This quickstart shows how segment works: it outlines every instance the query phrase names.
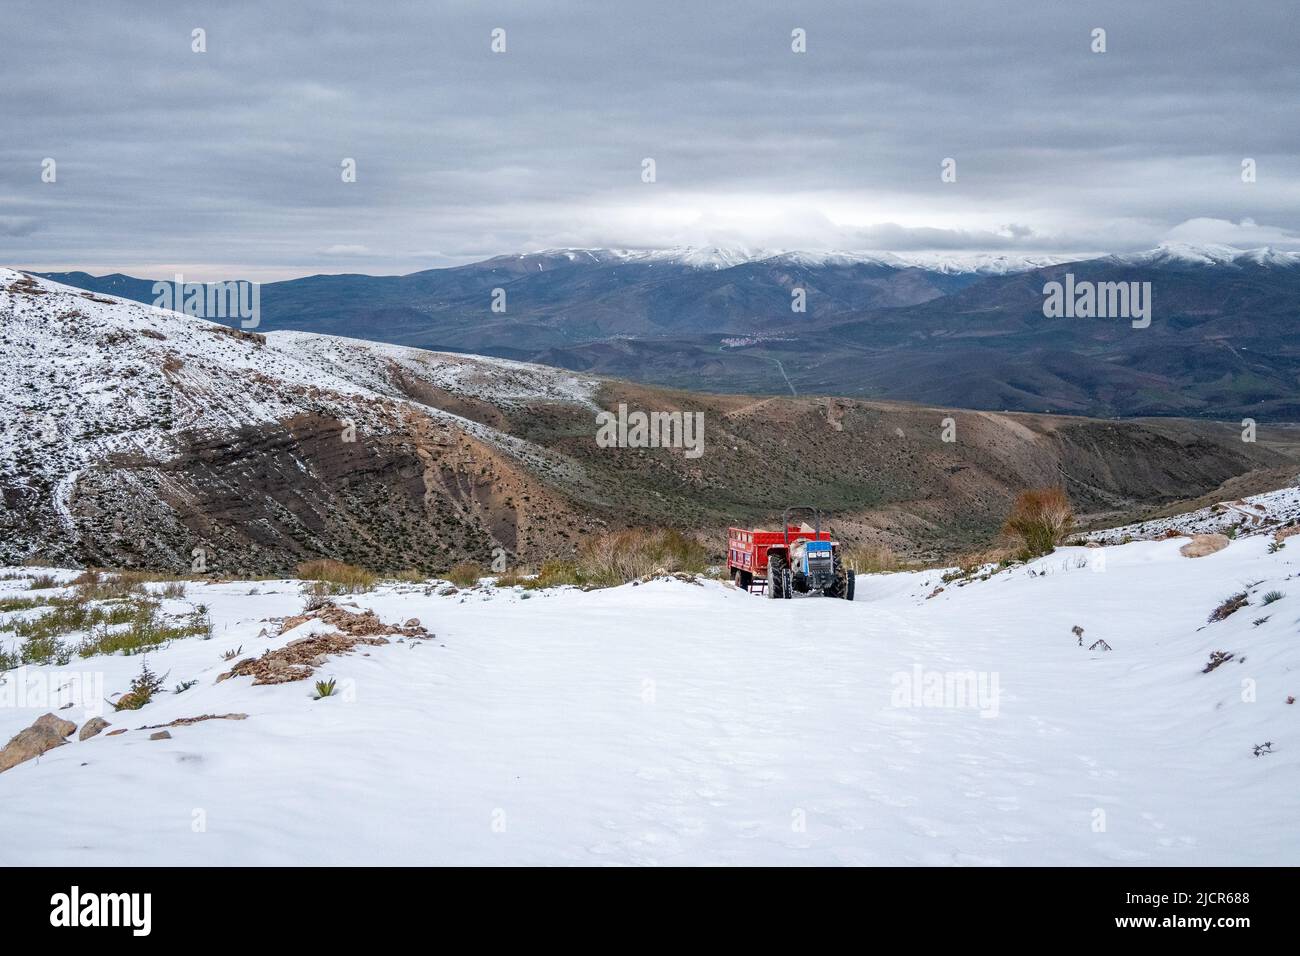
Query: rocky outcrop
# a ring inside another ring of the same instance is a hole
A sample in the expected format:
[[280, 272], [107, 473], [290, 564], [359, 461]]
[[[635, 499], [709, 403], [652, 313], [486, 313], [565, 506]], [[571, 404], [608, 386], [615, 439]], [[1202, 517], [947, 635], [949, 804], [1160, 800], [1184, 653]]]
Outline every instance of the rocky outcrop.
[[67, 744], [66, 738], [76, 730], [76, 724], [58, 717], [52, 713], [47, 713], [36, 720], [32, 725], [15, 735], [0, 752], [0, 772], [4, 772], [19, 764], [37, 757], [55, 748]]

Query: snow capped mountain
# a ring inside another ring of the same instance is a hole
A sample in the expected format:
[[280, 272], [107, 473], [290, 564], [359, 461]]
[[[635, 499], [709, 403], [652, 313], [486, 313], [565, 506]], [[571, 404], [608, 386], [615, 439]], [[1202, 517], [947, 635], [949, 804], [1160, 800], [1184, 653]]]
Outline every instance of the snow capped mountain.
[[953, 254], [940, 253], [918, 253], [899, 256], [908, 266], [953, 275], [973, 275], [987, 276], [1010, 275], [1082, 259], [1081, 255], [1013, 254], [988, 253]]
[[916, 252], [898, 253], [883, 251], [785, 251], [739, 247], [692, 247], [644, 250], [612, 249], [550, 249], [515, 257], [558, 257], [577, 264], [666, 263], [704, 270], [722, 270], [749, 263], [770, 262], [813, 268], [865, 265], [896, 269], [921, 269], [948, 275], [1009, 275], [1064, 263], [1099, 260], [1122, 265], [1238, 267], [1248, 265], [1271, 267], [1292, 267], [1300, 263], [1300, 253], [1264, 247], [1245, 249], [1222, 245], [1198, 245], [1170, 242], [1142, 252], [1104, 255], [1093, 253], [1055, 254], [1020, 254], [989, 252]]
[[1265, 247], [1246, 249], [1214, 244], [1198, 245], [1183, 243], [1165, 243], [1153, 249], [1137, 253], [1105, 256], [1103, 261], [1123, 266], [1240, 268], [1247, 265], [1280, 268], [1292, 268], [1300, 266], [1300, 252], [1286, 251]]
[[913, 268], [953, 275], [1005, 275], [1069, 261], [1077, 261], [1080, 256], [1040, 255], [1018, 255], [995, 253], [911, 253], [828, 251], [786, 251], [740, 247], [682, 247], [678, 248], [641, 250], [592, 248], [588, 249], [548, 249], [512, 257], [518, 260], [531, 258], [559, 258], [571, 263], [604, 265], [632, 263], [669, 264], [704, 270], [722, 270], [749, 263], [766, 262], [818, 269], [863, 265], [902, 270]]

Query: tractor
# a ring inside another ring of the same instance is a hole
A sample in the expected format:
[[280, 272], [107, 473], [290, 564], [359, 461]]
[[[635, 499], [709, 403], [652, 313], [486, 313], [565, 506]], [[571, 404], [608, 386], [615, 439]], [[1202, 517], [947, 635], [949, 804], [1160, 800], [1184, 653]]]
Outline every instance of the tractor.
[[[786, 508], [782, 518], [782, 532], [730, 527], [728, 538], [728, 566], [732, 580], [747, 591], [763, 590], [769, 599], [789, 599], [796, 593], [818, 592], [827, 597], [854, 599], [855, 572], [843, 566], [840, 546], [822, 526], [823, 515], [819, 509], [808, 507]], [[810, 527], [805, 523], [791, 525], [791, 512], [810, 512], [815, 523]]]

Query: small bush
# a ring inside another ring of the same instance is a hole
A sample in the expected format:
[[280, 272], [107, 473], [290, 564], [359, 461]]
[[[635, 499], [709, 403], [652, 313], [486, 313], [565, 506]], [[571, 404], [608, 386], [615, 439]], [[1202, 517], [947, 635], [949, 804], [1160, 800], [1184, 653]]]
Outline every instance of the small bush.
[[214, 635], [214, 627], [206, 604], [197, 604], [190, 615], [187, 624], [187, 628], [193, 636], [197, 636], [204, 640], [211, 640]]
[[93, 606], [69, 604], [65, 615], [47, 615], [38, 620], [38, 625], [48, 628], [52, 624], [68, 631], [89, 631], [89, 635], [78, 644], [77, 651], [83, 657], [120, 653], [128, 656], [147, 652], [165, 646], [174, 640], [211, 634], [204, 606], [200, 605], [194, 613], [183, 619], [161, 615], [157, 602], [137, 597], [133, 600]]
[[[174, 640], [195, 636], [198, 631], [192, 623], [177, 623], [175, 619], [168, 619], [158, 613], [158, 606], [150, 602], [137, 602], [122, 608], [132, 611], [131, 616], [123, 628], [98, 627], [78, 647], [78, 653], [83, 657], [120, 653], [127, 656], [148, 652], [165, 646]], [[112, 625], [124, 622], [111, 621]]]
[[59, 583], [57, 579], [50, 574], [36, 576], [30, 579], [28, 590], [39, 590], [58, 587]]
[[195, 679], [179, 683], [175, 688], [173, 692], [175, 694], [180, 694], [197, 685], [198, 681], [199, 680]]
[[228, 662], [234, 660], [242, 653], [242, 644], [234, 649], [228, 649], [221, 654], [221, 660]]
[[333, 603], [331, 599], [332, 592], [328, 583], [324, 582], [314, 582], [304, 589], [304, 598], [303, 613], [308, 614], [318, 611]]
[[1267, 549], [1268, 553], [1273, 554], [1278, 552], [1287, 546], [1286, 545], [1284, 540], [1276, 540], [1271, 541]]
[[449, 569], [443, 576], [447, 580], [463, 588], [469, 588], [477, 585], [480, 579], [486, 575], [486, 571], [479, 565], [468, 562], [462, 562]]
[[1027, 560], [1052, 553], [1057, 545], [1073, 528], [1074, 520], [1072, 508], [1065, 490], [1059, 486], [1026, 490], [1018, 495], [1003, 528], [1004, 532], [1018, 542], [1020, 557]]
[[0, 599], [0, 612], [11, 612], [25, 610], [37, 607], [50, 605], [50, 600], [41, 598], [9, 597]]
[[49, 634], [39, 634], [27, 638], [18, 650], [22, 664], [50, 664], [64, 666], [70, 663], [72, 650], [56, 636]]
[[163, 585], [156, 593], [159, 597], [170, 599], [184, 599], [186, 595], [187, 582], [181, 581], [165, 582]]
[[1206, 665], [1203, 669], [1202, 673], [1208, 673], [1212, 671], [1223, 664], [1233, 660], [1235, 656], [1233, 653], [1217, 650], [1212, 652]]
[[315, 688], [316, 692], [315, 699], [320, 699], [335, 695], [337, 691], [337, 682], [335, 678], [331, 678], [328, 680], [319, 680], [315, 682]]
[[330, 559], [323, 559], [301, 563], [296, 567], [298, 578], [327, 586], [329, 593], [339, 594], [364, 592], [374, 587], [378, 580], [378, 575], [359, 567]]
[[1268, 605], [1282, 599], [1285, 595], [1284, 593], [1276, 590], [1271, 590], [1263, 595], [1261, 601], [1262, 605]]
[[132, 680], [129, 691], [119, 697], [113, 704], [116, 711], [129, 710], [138, 710], [150, 702], [155, 694], [161, 690], [166, 678], [165, 674], [160, 677], [150, 670], [146, 659], [142, 664], [142, 669], [140, 674]]
[[1221, 621], [1248, 604], [1248, 595], [1244, 592], [1240, 592], [1227, 598], [1217, 607], [1212, 612], [1208, 619], [1209, 622]]

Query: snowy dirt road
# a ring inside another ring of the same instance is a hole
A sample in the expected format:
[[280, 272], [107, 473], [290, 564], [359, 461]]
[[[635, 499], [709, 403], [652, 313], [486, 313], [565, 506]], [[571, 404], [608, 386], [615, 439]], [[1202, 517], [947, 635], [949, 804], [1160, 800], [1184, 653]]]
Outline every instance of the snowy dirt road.
[[[249, 863], [724, 864], [1285, 864], [1300, 860], [1299, 709], [1285, 701], [1300, 692], [1300, 581], [1292, 579], [1300, 544], [1269, 555], [1265, 538], [1250, 538], [1203, 559], [1182, 558], [1177, 539], [1097, 549], [1064, 548], [1048, 558], [927, 597], [940, 583], [938, 572], [862, 577], [855, 603], [816, 598], [769, 602], [715, 582], [658, 581], [602, 591], [521, 593], [487, 588], [446, 597], [407, 584], [349, 598], [395, 624], [417, 616], [437, 637], [367, 648], [330, 660], [317, 675], [339, 677], [346, 694], [313, 701], [311, 681], [254, 687], [246, 677], [215, 683], [227, 647], [254, 655], [304, 633], [258, 638], [267, 618], [296, 613], [303, 603], [294, 582], [190, 586], [186, 601], [207, 603], [216, 626], [214, 640], [187, 639], [149, 656], [152, 669], [198, 685], [129, 714], [104, 713], [123, 735], [72, 742], [0, 775], [0, 862], [201, 865]], [[141, 665], [138, 657], [98, 657], [59, 668], [29, 668], [27, 677], [74, 669], [102, 674], [107, 694], [123, 690]], [[135, 729], [183, 717], [232, 712], [249, 717], [173, 728], [167, 741]], [[4, 740], [52, 707], [10, 703], [0, 709]], [[1224, 621], [1205, 623], [1219, 601], [1243, 589], [1251, 603]], [[1232, 651], [1234, 660], [1202, 674], [1213, 650]], [[1261, 609], [1264, 592], [1293, 592]], [[1086, 650], [1098, 638], [1114, 650]]]

